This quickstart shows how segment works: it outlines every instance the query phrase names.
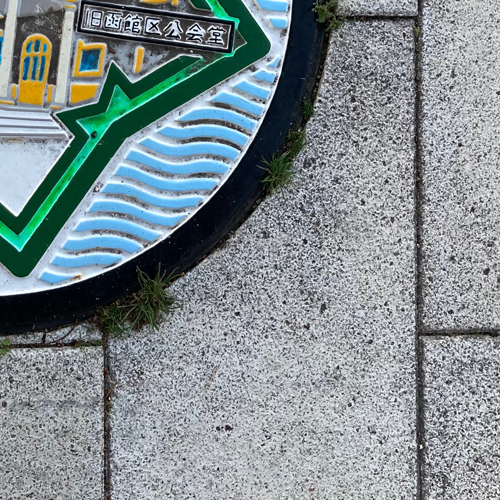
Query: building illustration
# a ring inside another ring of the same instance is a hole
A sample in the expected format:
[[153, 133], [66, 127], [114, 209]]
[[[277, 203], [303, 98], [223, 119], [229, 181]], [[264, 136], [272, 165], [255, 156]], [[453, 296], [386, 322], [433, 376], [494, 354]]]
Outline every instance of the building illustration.
[[[127, 15], [109, 9], [93, 7], [93, 16], [100, 15], [104, 22], [95, 29], [95, 16], [91, 21], [93, 30], [82, 33], [76, 31], [78, 11], [84, 8], [83, 3], [78, 0], [0, 0], [0, 137], [31, 137], [50, 138], [67, 136], [62, 126], [54, 117], [57, 112], [69, 107], [82, 105], [98, 98], [99, 90], [103, 83], [107, 66], [111, 59], [115, 60], [123, 71], [132, 78], [139, 77], [149, 69], [144, 66], [145, 48], [141, 42], [131, 37], [127, 40], [113, 40], [109, 38], [117, 35], [115, 25], [123, 31], [133, 24], [126, 19], [135, 19], [135, 28], [140, 20], [133, 12]], [[153, 66], [160, 64], [168, 52], [164, 47], [152, 47], [150, 61]], [[161, 0], [173, 6], [177, 6], [177, 0]], [[155, 0], [141, 0], [146, 4], [159, 3]]]
[[74, 28], [77, 5], [74, 1], [34, 0], [6, 0], [2, 22], [0, 71], [0, 137], [57, 137], [66, 135], [57, 121], [51, 116], [51, 112], [63, 109], [69, 105], [85, 101], [95, 96], [100, 82], [87, 83], [85, 80], [102, 76], [106, 44], [100, 43], [87, 45], [82, 41], [74, 41]]

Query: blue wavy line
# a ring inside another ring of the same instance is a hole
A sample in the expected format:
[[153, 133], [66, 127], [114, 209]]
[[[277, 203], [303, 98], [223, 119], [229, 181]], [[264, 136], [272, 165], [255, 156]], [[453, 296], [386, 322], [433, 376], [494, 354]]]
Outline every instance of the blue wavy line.
[[267, 99], [270, 95], [270, 91], [266, 89], [253, 84], [245, 80], [235, 85], [234, 87], [249, 94], [263, 99]]
[[77, 276], [73, 275], [69, 275], [57, 273], [45, 270], [40, 276], [39, 279], [51, 284], [55, 284], [64, 282], [75, 278]]
[[264, 81], [270, 83], [274, 83], [276, 76], [275, 72], [270, 72], [265, 70], [261, 70], [253, 74], [253, 77], [259, 80]]
[[222, 92], [212, 98], [211, 97], [211, 102], [215, 102], [225, 104], [236, 107], [252, 114], [259, 116], [264, 112], [264, 106], [251, 101], [239, 96], [226, 92]]
[[178, 121], [183, 122], [207, 119], [208, 120], [217, 120], [232, 123], [251, 131], [256, 127], [257, 121], [244, 116], [234, 111], [215, 108], [199, 108], [189, 112], [182, 117], [178, 118]]
[[234, 160], [240, 153], [236, 148], [226, 145], [207, 142], [201, 142], [179, 145], [172, 145], [161, 143], [150, 138], [146, 138], [139, 142], [140, 144], [156, 151], [166, 156], [171, 156], [178, 157], [198, 155], [211, 155], [225, 157]]
[[143, 152], [136, 150], [131, 150], [127, 155], [125, 159], [139, 163], [163, 172], [183, 175], [205, 173], [225, 173], [229, 167], [223, 162], [212, 160], [203, 160], [181, 163], [172, 163], [158, 159], [158, 158]]
[[153, 187], [161, 190], [178, 192], [196, 190], [211, 190], [218, 185], [218, 179], [206, 179], [202, 178], [182, 179], [167, 179], [150, 174], [130, 166], [122, 166], [117, 169], [115, 175], [133, 179]]
[[270, 17], [271, 24], [276, 28], [281, 29], [285, 29], [288, 25], [288, 21], [286, 18], [276, 17]]
[[276, 0], [257, 0], [258, 3], [262, 9], [267, 10], [272, 10], [282, 12], [287, 12], [288, 8], [288, 2], [284, 1]]
[[64, 267], [69, 268], [76, 267], [91, 266], [95, 265], [104, 266], [110, 265], [122, 259], [122, 256], [114, 254], [98, 253], [86, 254], [78, 256], [57, 256], [52, 260], [52, 265], [59, 267]]
[[176, 209], [189, 208], [197, 206], [202, 201], [203, 197], [201, 196], [189, 196], [167, 197], [157, 196], [130, 184], [122, 183], [115, 183], [111, 182], [106, 185], [102, 191], [102, 193], [111, 194], [118, 194], [132, 197], [149, 204], [165, 208]]
[[87, 250], [101, 248], [108, 248], [121, 250], [132, 253], [143, 248], [143, 245], [134, 240], [129, 239], [122, 236], [108, 235], [96, 236], [91, 236], [79, 239], [68, 239], [63, 248], [67, 250], [77, 251], [78, 250]]
[[104, 212], [122, 213], [128, 215], [138, 218], [147, 222], [165, 227], [171, 227], [178, 223], [181, 220], [186, 217], [186, 213], [171, 215], [162, 214], [146, 211], [130, 203], [122, 201], [108, 200], [103, 201], [97, 201], [93, 203], [89, 210], [89, 213]]
[[198, 137], [214, 137], [226, 140], [243, 146], [248, 141], [249, 137], [242, 133], [232, 129], [218, 125], [197, 125], [189, 127], [180, 128], [168, 126], [158, 131], [162, 135], [173, 138], [186, 139]]
[[152, 241], [158, 238], [162, 233], [155, 231], [133, 222], [115, 218], [101, 217], [99, 218], [83, 220], [79, 223], [75, 230], [78, 232], [98, 230], [110, 230], [129, 234], [147, 241]]
[[282, 58], [278, 56], [271, 62], [267, 65], [268, 67], [273, 68], [277, 68], [278, 65], [281, 59]]

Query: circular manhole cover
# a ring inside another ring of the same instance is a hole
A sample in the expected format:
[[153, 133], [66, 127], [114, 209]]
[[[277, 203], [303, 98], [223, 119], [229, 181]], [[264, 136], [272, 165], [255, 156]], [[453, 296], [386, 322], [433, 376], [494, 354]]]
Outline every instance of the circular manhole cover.
[[5, 332], [40, 326], [52, 326], [88, 315], [95, 307], [127, 293], [136, 286], [136, 267], [152, 274], [160, 262], [166, 272], [184, 270], [211, 249], [247, 213], [261, 190], [261, 160], [278, 150], [300, 104], [318, 42], [310, 3], [288, 0], [127, 0], [106, 2], [90, 0], [0, 0], [1, 59], [0, 72], [0, 328]]

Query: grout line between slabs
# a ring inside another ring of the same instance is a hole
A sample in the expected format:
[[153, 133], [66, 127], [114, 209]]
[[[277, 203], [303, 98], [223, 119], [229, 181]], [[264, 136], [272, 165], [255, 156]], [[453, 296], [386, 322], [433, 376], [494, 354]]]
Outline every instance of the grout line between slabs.
[[414, 30], [414, 39], [415, 49], [414, 53], [415, 75], [415, 139], [414, 194], [415, 254], [415, 347], [416, 365], [415, 369], [416, 385], [416, 449], [417, 471], [416, 500], [424, 500], [425, 436], [424, 391], [424, 357], [423, 346], [420, 340], [422, 329], [422, 307], [423, 303], [422, 280], [422, 257], [421, 253], [422, 231], [422, 153], [421, 136], [422, 124], [421, 120], [422, 114], [422, 90], [421, 86], [422, 68], [422, 51], [423, 47], [422, 36], [422, 0], [418, 0], [418, 16], [415, 21]]
[[104, 385], [103, 390], [103, 443], [104, 447], [103, 452], [103, 496], [104, 500], [111, 500], [111, 461], [110, 457], [111, 449], [111, 431], [110, 414], [112, 407], [114, 395], [114, 379], [111, 366], [109, 350], [109, 338], [108, 334], [103, 334], [103, 351], [104, 365], [103, 381]]
[[350, 21], [362, 22], [379, 21], [389, 21], [410, 20], [417, 21], [418, 17], [417, 15], [339, 15], [339, 17], [345, 20]]
[[74, 348], [97, 347], [102, 347], [103, 343], [100, 341], [75, 341], [77, 340], [66, 343], [53, 342], [51, 343], [20, 343], [12, 344], [8, 349], [53, 349]]
[[459, 338], [464, 337], [469, 338], [491, 338], [500, 337], [500, 329], [479, 329], [469, 329], [457, 330], [449, 329], [426, 331], [421, 333], [421, 339], [429, 339], [442, 337], [447, 338]]

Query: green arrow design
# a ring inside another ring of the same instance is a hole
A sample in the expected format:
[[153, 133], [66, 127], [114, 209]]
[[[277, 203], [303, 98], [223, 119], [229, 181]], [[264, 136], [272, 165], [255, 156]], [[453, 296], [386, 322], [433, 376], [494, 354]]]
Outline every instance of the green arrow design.
[[238, 32], [245, 42], [230, 54], [217, 54], [211, 62], [201, 57], [181, 56], [138, 82], [132, 83], [115, 64], [111, 65], [98, 102], [94, 104], [58, 113], [58, 117], [74, 136], [73, 141], [19, 216], [15, 218], [5, 207], [0, 207], [0, 260], [15, 276], [26, 276], [30, 273], [124, 140], [173, 110], [267, 55], [271, 47], [268, 39], [245, 5], [241, 0], [190, 0], [196, 8], [208, 8], [219, 18], [235, 21]]

